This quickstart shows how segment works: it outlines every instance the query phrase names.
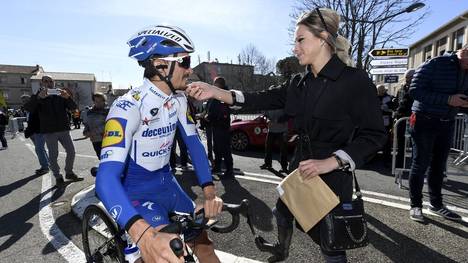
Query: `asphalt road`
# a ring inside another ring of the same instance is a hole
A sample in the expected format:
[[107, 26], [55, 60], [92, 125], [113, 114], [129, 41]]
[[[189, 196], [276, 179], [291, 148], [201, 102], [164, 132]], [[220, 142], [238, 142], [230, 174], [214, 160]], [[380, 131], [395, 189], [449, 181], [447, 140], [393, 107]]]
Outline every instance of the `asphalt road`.
[[[0, 153], [0, 262], [80, 262], [81, 236], [81, 221], [70, 212], [71, 198], [82, 189], [94, 183], [94, 179], [89, 174], [89, 169], [98, 163], [89, 141], [75, 141], [77, 155], [75, 163], [75, 172], [86, 179], [81, 182], [69, 184], [64, 190], [58, 190], [50, 185], [50, 174], [42, 176], [34, 176], [34, 170], [38, 168], [38, 162], [30, 147], [32, 143], [21, 135], [9, 141], [9, 149]], [[464, 217], [465, 222], [452, 222], [433, 215], [428, 215], [426, 224], [421, 224], [411, 221], [408, 216], [408, 194], [407, 190], [398, 188], [390, 174], [390, 170], [379, 161], [375, 161], [356, 173], [364, 193], [369, 229], [370, 246], [348, 252], [350, 262], [468, 262], [468, 197], [468, 170], [466, 166], [457, 168], [464, 175], [450, 176], [444, 188], [444, 199], [448, 205], [456, 206]], [[274, 240], [276, 231], [275, 220], [270, 212], [278, 197], [275, 188], [277, 183], [281, 180], [276, 171], [266, 171], [258, 168], [262, 163], [262, 150], [255, 149], [244, 153], [235, 153], [234, 160], [238, 175], [236, 180], [216, 182], [218, 191], [225, 202], [237, 203], [245, 198], [249, 199], [256, 229], [268, 240]], [[259, 252], [254, 245], [252, 236], [243, 219], [240, 226], [235, 232], [226, 234], [209, 233], [216, 243], [217, 249], [231, 254], [265, 262], [269, 254]], [[286, 262], [322, 262], [319, 249], [305, 233], [295, 230], [289, 258]], [[193, 173], [177, 171], [176, 177], [192, 198], [196, 199], [200, 191]], [[73, 130], [72, 137], [76, 138], [81, 137], [81, 131]], [[61, 154], [59, 162], [63, 169], [65, 155]], [[276, 161], [273, 168], [279, 170], [280, 166]], [[424, 189], [426, 197], [428, 189]]]

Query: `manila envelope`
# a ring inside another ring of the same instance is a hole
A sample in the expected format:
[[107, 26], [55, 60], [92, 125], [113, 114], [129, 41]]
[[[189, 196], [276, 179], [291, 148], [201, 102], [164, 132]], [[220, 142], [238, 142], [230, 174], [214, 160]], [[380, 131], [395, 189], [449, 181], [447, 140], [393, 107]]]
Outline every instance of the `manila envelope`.
[[339, 199], [335, 194], [321, 178], [317, 176], [305, 181], [301, 178], [298, 168], [291, 173], [278, 185], [277, 190], [279, 192], [281, 200], [285, 203], [303, 229], [307, 232], [334, 208], [339, 204]]

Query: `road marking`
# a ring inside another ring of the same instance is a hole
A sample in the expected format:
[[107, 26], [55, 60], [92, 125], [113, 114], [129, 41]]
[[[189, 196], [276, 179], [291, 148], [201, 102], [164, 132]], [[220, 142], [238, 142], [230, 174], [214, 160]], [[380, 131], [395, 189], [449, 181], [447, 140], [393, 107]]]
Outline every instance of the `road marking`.
[[[75, 152], [75, 156], [85, 158], [91, 158], [97, 160], [98, 160], [96, 155], [90, 155], [76, 154]], [[59, 154], [64, 155], [66, 155], [66, 152], [59, 152]]]
[[[411, 209], [409, 205], [378, 199], [370, 197], [362, 197], [366, 201], [372, 203], [380, 204], [386, 206], [407, 210]], [[411, 201], [407, 198], [385, 194], [371, 191], [362, 190], [360, 191], [364, 194], [372, 195], [405, 202]], [[277, 185], [282, 181], [273, 180], [269, 180], [247, 176], [237, 175], [234, 177], [241, 179], [263, 182]], [[468, 210], [454, 206], [447, 206], [447, 208], [457, 212], [468, 214]], [[263, 177], [266, 178], [274, 178], [281, 179], [275, 176], [259, 174], [247, 172], [243, 172], [244, 174]], [[440, 217], [442, 217], [438, 215], [433, 213], [427, 209], [422, 210], [429, 214]], [[462, 217], [462, 221], [468, 222], [468, 217]], [[428, 205], [428, 202], [423, 202], [423, 204]]]
[[[67, 238], [56, 224], [54, 219], [53, 212], [50, 206], [53, 191], [50, 190], [51, 186], [51, 172], [42, 176], [42, 182], [41, 197], [39, 211], [39, 218], [41, 230], [43, 233], [54, 247], [62, 256], [66, 260], [71, 263], [80, 262], [87, 262], [84, 253], [74, 244]], [[26, 143], [27, 148], [35, 155], [34, 147], [30, 143]], [[24, 142], [26, 141], [20, 136], [19, 138]]]
[[[372, 195], [386, 198], [390, 199], [397, 200], [405, 202], [410, 202], [410, 200], [411, 199], [407, 198], [385, 194], [371, 191], [361, 190], [362, 193]], [[468, 210], [466, 209], [460, 208], [455, 206], [447, 205], [446, 207], [449, 209], [455, 211], [453, 212], [458, 212], [468, 214]], [[426, 201], [424, 201], [422, 204], [427, 206], [431, 204], [430, 203]]]

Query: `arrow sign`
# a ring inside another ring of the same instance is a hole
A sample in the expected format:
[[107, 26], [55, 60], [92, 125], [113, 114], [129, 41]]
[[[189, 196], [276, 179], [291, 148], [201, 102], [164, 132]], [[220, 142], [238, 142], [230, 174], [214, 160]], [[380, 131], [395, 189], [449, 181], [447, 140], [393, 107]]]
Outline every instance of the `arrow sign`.
[[374, 68], [370, 70], [370, 74], [374, 75], [391, 74], [403, 74], [406, 72], [407, 68], [405, 67], [403, 68]]
[[370, 65], [373, 66], [385, 66], [402, 65], [406, 65], [408, 64], [408, 60], [407, 58], [403, 58], [401, 59], [375, 59], [370, 62]]
[[402, 48], [396, 49], [390, 48], [388, 49], [375, 49], [371, 50], [368, 54], [372, 57], [374, 58], [393, 57], [408, 57], [409, 51], [409, 49], [407, 48]]

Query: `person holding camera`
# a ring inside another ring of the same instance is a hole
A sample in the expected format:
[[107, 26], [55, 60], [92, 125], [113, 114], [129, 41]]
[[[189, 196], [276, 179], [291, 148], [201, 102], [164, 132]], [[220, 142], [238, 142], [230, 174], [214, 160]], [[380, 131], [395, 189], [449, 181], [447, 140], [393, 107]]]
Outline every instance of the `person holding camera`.
[[465, 46], [454, 54], [448, 54], [431, 59], [419, 67], [414, 74], [409, 91], [410, 95], [414, 100], [412, 107], [412, 114], [409, 120], [410, 128], [409, 132], [412, 138], [413, 146], [413, 155], [409, 183], [411, 204], [410, 219], [419, 222], [425, 222], [422, 212], [422, 192], [426, 170], [429, 166], [429, 173], [427, 178], [430, 200], [429, 210], [449, 220], [461, 220], [461, 216], [443, 206], [441, 190], [449, 152], [454, 133], [455, 123], [455, 117], [460, 109], [468, 109], [468, 43]]
[[49, 159], [50, 167], [56, 180], [57, 187], [64, 186], [64, 180], [60, 172], [60, 168], [58, 164], [58, 141], [66, 151], [65, 178], [74, 181], [80, 181], [84, 179], [79, 177], [73, 172], [73, 167], [75, 156], [75, 149], [69, 132], [70, 128], [70, 121], [66, 111], [77, 109], [77, 105], [66, 90], [56, 88], [54, 80], [49, 75], [44, 75], [41, 80], [40, 88], [37, 94], [32, 96], [29, 102], [25, 104], [25, 109], [31, 112], [38, 111], [39, 117], [39, 130], [44, 136], [49, 153]]

